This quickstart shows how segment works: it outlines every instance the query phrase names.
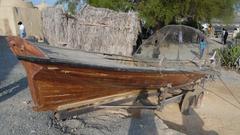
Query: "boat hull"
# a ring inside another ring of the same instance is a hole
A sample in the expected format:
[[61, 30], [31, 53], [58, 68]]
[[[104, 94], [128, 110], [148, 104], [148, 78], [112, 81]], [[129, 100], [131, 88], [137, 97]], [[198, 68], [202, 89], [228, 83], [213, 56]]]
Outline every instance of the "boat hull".
[[168, 86], [177, 87], [186, 84], [193, 83], [206, 75], [200, 72], [175, 71], [161, 70], [123, 70], [120, 68], [107, 68], [91, 65], [81, 65], [81, 63], [76, 65], [69, 63], [60, 63], [47, 58], [44, 53], [30, 45], [27, 41], [24, 41], [15, 37], [8, 38], [11, 49], [18, 58], [20, 59], [26, 70], [28, 78], [28, 82], [34, 105], [34, 110], [39, 111], [58, 111], [71, 108], [71, 104], [107, 97], [139, 90], [155, 90], [164, 87], [170, 87]]
[[[172, 72], [154, 73], [133, 72], [113, 71], [100, 69], [86, 68], [74, 68], [65, 66], [55, 65], [37, 65], [41, 69], [34, 75], [32, 79], [28, 79], [31, 86], [32, 84], [32, 95], [35, 96], [35, 107], [34, 107], [37, 111], [60, 110], [61, 106], [72, 103], [77, 102], [95, 99], [114, 95], [139, 90], [150, 89], [154, 90], [171, 85], [173, 87], [175, 87], [190, 83], [203, 77], [203, 75], [194, 73], [176, 73]], [[25, 66], [28, 72], [29, 66]], [[28, 65], [35, 63], [27, 63]]]

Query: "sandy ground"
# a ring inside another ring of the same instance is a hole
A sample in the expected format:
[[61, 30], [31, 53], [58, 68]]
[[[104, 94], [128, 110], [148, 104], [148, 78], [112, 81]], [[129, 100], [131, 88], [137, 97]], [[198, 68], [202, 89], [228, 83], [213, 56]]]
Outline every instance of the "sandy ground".
[[[126, 135], [155, 135], [159, 134], [164, 135], [176, 135], [184, 133], [191, 135], [214, 135], [218, 134], [223, 135], [236, 135], [240, 134], [240, 106], [236, 101], [236, 100], [218, 79], [208, 83], [206, 88], [208, 89], [201, 108], [195, 110], [191, 116], [184, 116], [179, 112], [179, 108], [177, 104], [173, 104], [166, 107], [162, 112], [143, 110], [141, 118], [134, 118], [125, 110], [103, 110], [73, 117], [63, 121], [57, 121], [52, 118], [52, 114], [49, 112], [41, 113], [33, 112], [31, 106], [31, 99], [27, 84], [25, 72], [23, 68], [12, 54], [6, 45], [6, 41], [0, 38], [0, 131], [0, 135], [71, 135], [99, 135], [103, 134]], [[222, 78], [224, 81], [232, 91], [236, 98], [240, 100], [239, 84], [240, 80], [240, 75], [230, 71], [222, 70]], [[170, 129], [175, 129], [175, 131]]]
[[[229, 91], [219, 79], [215, 79], [217, 80], [208, 83], [206, 87], [207, 89], [203, 102], [202, 106], [199, 108], [194, 110], [193, 115], [189, 116], [184, 116], [179, 113], [179, 105], [175, 104], [170, 105], [164, 108], [163, 112], [156, 112], [157, 115], [164, 120], [164, 121], [169, 127], [190, 135], [236, 135], [240, 134], [240, 105], [232, 95]], [[223, 70], [221, 78], [231, 90], [235, 97], [240, 101], [240, 85], [239, 87], [240, 79], [240, 75], [232, 71]]]
[[[239, 135], [240, 133], [240, 84], [239, 86], [240, 80], [240, 74], [233, 71], [228, 71], [224, 69], [221, 69], [221, 79], [218, 77], [215, 78], [214, 81], [210, 81], [205, 85], [206, 90], [205, 95], [202, 106], [199, 108], [194, 110], [193, 115], [189, 116], [183, 116], [179, 111], [179, 107], [176, 103], [168, 106], [161, 112], [155, 112], [169, 127], [190, 135]], [[209, 40], [213, 45], [215, 44], [221, 47], [221, 45]]]

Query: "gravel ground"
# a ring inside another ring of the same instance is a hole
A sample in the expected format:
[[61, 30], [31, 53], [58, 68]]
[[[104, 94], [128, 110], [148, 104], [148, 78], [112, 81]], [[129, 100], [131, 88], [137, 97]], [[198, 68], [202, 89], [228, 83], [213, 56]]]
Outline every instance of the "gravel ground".
[[0, 122], [0, 135], [42, 135], [61, 134], [58, 130], [50, 128], [48, 125], [49, 121], [50, 113], [37, 113], [32, 111], [31, 104], [31, 97], [28, 88], [25, 71], [22, 66], [15, 57], [10, 51], [8, 47], [5, 39], [1, 37], [0, 40]]
[[6, 40], [2, 37], [0, 37], [0, 122], [0, 135], [103, 135], [145, 135], [149, 134], [154, 135], [162, 134], [160, 135], [182, 135], [182, 133], [168, 128], [159, 117], [156, 117], [154, 111], [144, 110], [141, 111], [141, 117], [137, 118], [133, 117], [125, 110], [101, 110], [94, 112], [77, 116], [67, 119], [63, 121], [52, 119], [52, 113], [48, 112], [41, 113], [37, 112], [33, 112], [31, 106], [31, 97], [28, 88], [25, 71], [22, 66], [11, 52], [7, 46]]
[[[61, 121], [52, 119], [52, 113], [48, 112], [41, 113], [33, 112], [31, 106], [31, 97], [28, 88], [25, 71], [22, 66], [8, 48], [5, 40], [1, 36], [0, 41], [0, 131], [0, 135], [102, 135], [100, 134], [109, 135], [113, 134], [116, 135], [155, 135], [159, 134], [164, 135], [179, 135], [184, 133], [191, 135], [236, 135], [240, 134], [240, 110], [240, 106], [230, 93], [222, 84], [220, 80], [218, 79], [212, 82], [207, 85], [208, 90], [203, 101], [203, 105], [200, 109], [196, 109], [191, 116], [184, 116], [179, 112], [179, 108], [177, 104], [168, 105], [162, 112], [155, 112], [147, 110], [142, 110], [140, 118], [132, 117], [128, 111], [124, 110], [101, 110], [94, 112], [77, 116]], [[240, 75], [231, 71], [222, 70], [222, 80], [228, 85], [235, 97], [240, 100], [239, 84], [240, 80]], [[216, 46], [220, 46], [218, 43]]]
[[142, 110], [140, 119], [139, 117], [135, 118], [130, 115], [126, 110], [102, 110], [98, 111], [73, 117], [73, 118], [63, 121], [53, 121], [53, 126], [58, 129], [65, 133], [80, 135], [84, 134], [89, 135], [124, 135], [182, 135], [182, 133], [174, 131], [175, 130], [170, 129], [164, 124], [162, 120], [157, 117], [156, 117], [154, 112], [150, 110]]

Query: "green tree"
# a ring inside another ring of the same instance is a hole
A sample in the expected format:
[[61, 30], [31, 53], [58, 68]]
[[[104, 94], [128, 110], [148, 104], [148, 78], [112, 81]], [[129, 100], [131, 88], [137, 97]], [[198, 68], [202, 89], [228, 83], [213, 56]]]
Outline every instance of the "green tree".
[[175, 20], [178, 16], [179, 10], [180, 10], [180, 6], [178, 0], [167, 0], [169, 1], [161, 0], [143, 0], [137, 4], [136, 8], [139, 12], [140, 16], [141, 16], [148, 26], [153, 26], [157, 24], [158, 22], [162, 22], [166, 24], [167, 24]]
[[67, 9], [68, 13], [72, 15], [75, 14], [75, 13], [77, 9], [78, 4], [79, 6], [80, 1], [78, 0], [56, 0], [58, 1], [54, 4], [57, 5], [62, 5], [67, 6]]
[[[93, 6], [107, 8], [118, 11], [124, 11], [126, 12], [130, 10], [134, 10], [138, 12], [141, 18], [145, 21], [148, 26], [155, 26], [160, 22], [166, 24], [180, 20], [186, 18], [190, 18], [194, 22], [205, 21], [210, 22], [213, 18], [222, 20], [226, 22], [230, 22], [234, 17], [234, 5], [240, 1], [238, 0], [83, 0]], [[58, 0], [57, 4], [66, 4], [68, 8], [69, 12], [73, 14], [76, 10], [81, 0]]]
[[231, 22], [234, 17], [234, 5], [238, 3], [240, 1], [238, 0], [143, 0], [138, 4], [137, 9], [143, 19], [144, 17], [147, 23], [147, 24], [151, 26], [155, 25], [160, 21], [158, 20], [164, 21], [166, 25], [172, 21], [176, 21], [185, 18], [192, 18], [190, 19], [196, 22], [203, 21], [211, 22], [212, 19], [218, 19], [222, 20], [226, 22]]
[[96, 7], [101, 7], [110, 9], [118, 11], [124, 11], [126, 12], [130, 10], [134, 9], [134, 5], [130, 2], [128, 1], [130, 0], [89, 0], [87, 1], [88, 3], [89, 4]]
[[237, 0], [183, 0], [182, 4], [181, 2], [181, 7], [183, 7], [180, 12], [182, 16], [188, 16], [193, 18], [193, 20], [206, 21], [210, 22], [212, 18], [219, 19], [220, 19], [226, 22], [232, 20], [234, 16], [234, 5], [239, 1]]

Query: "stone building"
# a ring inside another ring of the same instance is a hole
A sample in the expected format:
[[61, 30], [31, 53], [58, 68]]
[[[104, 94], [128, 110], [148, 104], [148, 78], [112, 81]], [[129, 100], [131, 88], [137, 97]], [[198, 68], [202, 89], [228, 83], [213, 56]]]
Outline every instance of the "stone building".
[[18, 27], [17, 23], [20, 21], [22, 21], [25, 26], [26, 30], [28, 36], [43, 37], [42, 31], [41, 16], [41, 11], [34, 7], [32, 3], [33, 2], [29, 2], [22, 0], [0, 0], [0, 36], [5, 36], [14, 35], [14, 36], [18, 35], [19, 31], [18, 32]]
[[49, 7], [46, 3], [45, 0], [41, 0], [41, 3], [37, 5], [34, 6], [36, 7], [41, 11]]

